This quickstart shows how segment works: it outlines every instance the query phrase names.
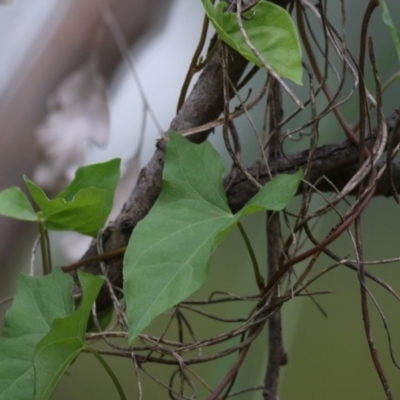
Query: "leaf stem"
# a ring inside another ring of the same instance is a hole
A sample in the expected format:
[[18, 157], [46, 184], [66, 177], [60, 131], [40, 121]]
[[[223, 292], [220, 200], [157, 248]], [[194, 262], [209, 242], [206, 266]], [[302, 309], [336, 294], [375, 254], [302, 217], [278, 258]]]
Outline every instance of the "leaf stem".
[[382, 87], [382, 93], [386, 91], [397, 79], [400, 79], [400, 71], [398, 71], [387, 80]]
[[245, 244], [250, 256], [257, 285], [261, 292], [264, 288], [264, 280], [260, 272], [257, 260], [253, 249], [249, 239], [240, 221], [237, 225], [245, 243]]
[[87, 350], [94, 355], [97, 359], [102, 365], [110, 377], [114, 384], [118, 392], [121, 399], [123, 400], [127, 400], [127, 398], [124, 393], [121, 385], [116, 376], [112, 370], [104, 359], [95, 349], [91, 347], [86, 345], [85, 348]]
[[47, 239], [46, 230], [42, 221], [39, 221], [40, 242], [42, 259], [42, 265], [43, 275], [47, 275], [51, 272], [51, 268], [49, 264], [49, 260], [48, 256], [49, 256]]
[[80, 260], [70, 265], [61, 267], [61, 268], [65, 273], [73, 271], [83, 266], [113, 258], [115, 258], [124, 254], [126, 250], [126, 246], [111, 251], [87, 257]]

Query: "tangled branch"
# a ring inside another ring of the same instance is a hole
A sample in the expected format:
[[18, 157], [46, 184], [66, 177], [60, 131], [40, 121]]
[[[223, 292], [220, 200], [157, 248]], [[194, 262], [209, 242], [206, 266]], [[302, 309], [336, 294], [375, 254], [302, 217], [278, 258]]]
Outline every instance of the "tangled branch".
[[[368, 23], [377, 2], [371, 0], [365, 12], [363, 28], [360, 35], [361, 49], [358, 63], [346, 45], [344, 5], [342, 1], [342, 24], [340, 32], [330, 23], [323, 1], [316, 7], [305, 0], [288, 1], [278, 0], [276, 4], [285, 7], [295, 4], [299, 30], [308, 58], [304, 65], [309, 84], [309, 96], [303, 104], [310, 109], [311, 117], [305, 124], [284, 133], [285, 124], [302, 111], [302, 104], [291, 114], [284, 118], [279, 78], [271, 76], [253, 99], [242, 99], [238, 89], [254, 75], [254, 69], [243, 78], [248, 62], [222, 42], [204, 67], [194, 88], [171, 123], [170, 128], [183, 134], [196, 144], [205, 141], [213, 128], [222, 125], [225, 145], [232, 159], [232, 170], [224, 182], [231, 211], [237, 212], [276, 174], [293, 173], [302, 168], [306, 177], [298, 191], [302, 203], [296, 215], [285, 211], [282, 215], [267, 213], [268, 255], [268, 280], [265, 286], [260, 275], [256, 278], [259, 291], [244, 298], [230, 293], [214, 294], [202, 301], [186, 301], [176, 306], [162, 335], [158, 337], [142, 334], [137, 345], [127, 348], [116, 346], [111, 339], [118, 337], [127, 337], [124, 309], [120, 301], [122, 294], [122, 253], [108, 260], [107, 281], [97, 301], [97, 313], [113, 304], [118, 316], [117, 326], [104, 332], [88, 335], [88, 340], [105, 339], [110, 348], [102, 353], [133, 359], [141, 394], [140, 373], [151, 374], [144, 367], [147, 362], [175, 366], [169, 384], [157, 381], [167, 389], [171, 398], [195, 398], [196, 382], [210, 392], [210, 399], [217, 399], [225, 389], [224, 399], [228, 397], [238, 372], [250, 346], [268, 323], [270, 339], [268, 366], [262, 391], [265, 399], [277, 399], [279, 367], [287, 362], [281, 332], [280, 313], [281, 305], [297, 296], [309, 296], [314, 302], [317, 294], [309, 292], [309, 285], [341, 264], [358, 272], [365, 329], [373, 360], [388, 399], [393, 398], [378, 356], [370, 328], [367, 298], [373, 296], [367, 286], [368, 279], [378, 283], [399, 300], [400, 298], [390, 286], [364, 269], [364, 262], [360, 217], [373, 196], [396, 196], [400, 189], [400, 165], [394, 158], [400, 146], [400, 106], [384, 119], [380, 82], [372, 44], [367, 35]], [[125, 247], [137, 223], [146, 216], [160, 193], [165, 150], [168, 139], [167, 134], [158, 143], [152, 159], [141, 171], [137, 184], [116, 220], [108, 226], [91, 246], [81, 261], [90, 260], [97, 254], [108, 253]], [[240, 136], [235, 126], [235, 118], [244, 114], [253, 124], [260, 147], [260, 157], [247, 169], [241, 162]], [[190, 367], [194, 365], [219, 359], [233, 353], [239, 354], [236, 361], [216, 389], [211, 389]], [[356, 260], [350, 262], [329, 251], [326, 247], [350, 228], [353, 223], [356, 227], [354, 241]], [[338, 121], [346, 140], [340, 143], [319, 146], [320, 121], [331, 112]], [[233, 327], [214, 337], [198, 338], [190, 322], [192, 313], [224, 325], [234, 323]], [[204, 310], [211, 305], [238, 301], [250, 303], [252, 311], [239, 318], [224, 318]], [[323, 240], [315, 238], [312, 226], [331, 210], [337, 214], [338, 220]], [[359, 95], [359, 122], [352, 126], [346, 119], [339, 108], [354, 95], [357, 88]], [[302, 139], [305, 129], [310, 129], [308, 149], [292, 154], [285, 152], [285, 141], [297, 135]], [[250, 110], [266, 96], [267, 103], [263, 128], [256, 128], [250, 116]], [[364, 67], [367, 49], [375, 80], [375, 99], [365, 86]], [[327, 254], [335, 263], [314, 278], [310, 275], [321, 253]], [[106, 274], [105, 265], [96, 261], [84, 267], [87, 272]], [[236, 9], [238, 20], [242, 19], [241, 4], [235, 0], [228, 3], [232, 10]], [[302, 260], [309, 260], [306, 269], [298, 276], [294, 267]], [[346, 73], [353, 79], [353, 86], [349, 93], [344, 95]], [[315, 210], [311, 206], [311, 199], [318, 195], [325, 204]], [[178, 330], [178, 340], [166, 339], [174, 323]], [[209, 353], [203, 351], [224, 342], [227, 348]], [[326, 104], [321, 111], [316, 103], [317, 96], [325, 96]], [[231, 112], [229, 102], [235, 96], [241, 104]], [[347, 210], [342, 214], [336, 206], [341, 202], [347, 203]], [[341, 72], [332, 60], [331, 51], [339, 58]], [[312, 15], [319, 24], [318, 33], [309, 21]], [[372, 107], [376, 111], [376, 128], [372, 128]], [[323, 69], [316, 60], [318, 51], [323, 57]], [[288, 237], [283, 236], [282, 222], [289, 229]], [[302, 252], [305, 239], [313, 246]], [[245, 0], [243, 6], [251, 7], [253, 2]], [[315, 38], [322, 33], [323, 45]], [[330, 74], [338, 81], [332, 86]]]

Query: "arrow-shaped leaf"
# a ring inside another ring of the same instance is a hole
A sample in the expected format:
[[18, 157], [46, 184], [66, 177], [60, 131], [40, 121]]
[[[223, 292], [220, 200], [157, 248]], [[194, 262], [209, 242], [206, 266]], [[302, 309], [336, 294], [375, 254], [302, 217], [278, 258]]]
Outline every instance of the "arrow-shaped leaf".
[[72, 295], [73, 281], [71, 277], [63, 273], [60, 269], [56, 269], [49, 275], [42, 277], [32, 277], [25, 275], [20, 275], [18, 279], [17, 290], [12, 306], [6, 315], [4, 331], [0, 339], [0, 400], [14, 399], [23, 400], [32, 400], [34, 396], [34, 378], [33, 357], [36, 346], [49, 330], [55, 318], [66, 316], [73, 312], [74, 306]]
[[277, 177], [264, 187], [248, 204], [240, 213], [232, 214], [228, 206], [222, 183], [222, 177], [224, 172], [222, 159], [209, 143], [198, 145], [193, 144], [178, 134], [172, 133], [167, 147], [161, 192], [157, 201], [146, 218], [137, 225], [130, 240], [124, 259], [124, 291], [127, 304], [127, 311], [130, 328], [129, 337], [130, 342], [158, 315], [189, 296], [205, 282], [208, 272], [210, 256], [218, 245], [237, 223], [242, 214], [248, 215], [261, 210], [280, 210], [286, 207], [296, 192], [303, 173]]
[[108, 162], [91, 165], [79, 168], [73, 181], [67, 188], [53, 199], [49, 199], [41, 188], [25, 176], [24, 178], [29, 191], [33, 199], [41, 210], [40, 217], [47, 228], [53, 230], [72, 230], [90, 236], [95, 237], [100, 229], [104, 225], [112, 207], [114, 193], [119, 177], [120, 159], [115, 159]]
[[[296, 28], [289, 14], [283, 8], [264, 0], [260, 0], [256, 5], [246, 12], [243, 13], [242, 20], [244, 29], [251, 43], [257, 50], [263, 58], [279, 76], [288, 78], [299, 84], [302, 84], [302, 60], [301, 47]], [[205, 11], [210, 20], [221, 39], [238, 52], [245, 58], [262, 68], [263, 66], [247, 44], [237, 22], [236, 13], [225, 12], [226, 2], [220, 2], [214, 7], [210, 0], [202, 0]]]
[[49, 332], [40, 342], [37, 346], [34, 354], [35, 382], [35, 399], [48, 399], [67, 368], [85, 346], [85, 335], [89, 317], [93, 304], [104, 281], [102, 277], [78, 271], [78, 276], [83, 295], [81, 303], [77, 311], [65, 317], [57, 319], [53, 323]]

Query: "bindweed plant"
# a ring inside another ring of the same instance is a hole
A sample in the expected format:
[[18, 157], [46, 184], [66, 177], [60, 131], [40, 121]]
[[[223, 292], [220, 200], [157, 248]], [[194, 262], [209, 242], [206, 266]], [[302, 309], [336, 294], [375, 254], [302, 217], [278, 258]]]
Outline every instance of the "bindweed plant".
[[[303, 173], [277, 176], [264, 186], [240, 212], [233, 214], [229, 209], [222, 184], [224, 170], [222, 159], [209, 143], [196, 145], [172, 131], [167, 147], [161, 194], [150, 212], [138, 225], [131, 237], [124, 259], [124, 288], [129, 328], [128, 344], [132, 342], [154, 318], [194, 293], [206, 281], [211, 254], [243, 216], [267, 210], [281, 210], [287, 206], [297, 191]], [[43, 265], [45, 276], [40, 277], [20, 276], [14, 302], [6, 317], [5, 326], [0, 345], [0, 398], [39, 399], [49, 398], [64, 372], [81, 351], [90, 351], [104, 364], [115, 384], [121, 398], [125, 398], [117, 379], [96, 351], [84, 342], [92, 306], [103, 283], [103, 277], [77, 272], [83, 295], [79, 307], [75, 309], [72, 293], [73, 279], [58, 268], [49, 273], [44, 260]], [[23, 192], [17, 187], [0, 192], [0, 211], [3, 215], [39, 223], [41, 240], [46, 242], [43, 261], [47, 253], [45, 229], [72, 230], [95, 237], [111, 210], [113, 195], [119, 175], [119, 159], [106, 163], [93, 165], [79, 169], [73, 182], [62, 192], [53, 199], [48, 199], [41, 188], [25, 177], [29, 193], [40, 210], [36, 212]], [[253, 265], [258, 278], [258, 265]]]

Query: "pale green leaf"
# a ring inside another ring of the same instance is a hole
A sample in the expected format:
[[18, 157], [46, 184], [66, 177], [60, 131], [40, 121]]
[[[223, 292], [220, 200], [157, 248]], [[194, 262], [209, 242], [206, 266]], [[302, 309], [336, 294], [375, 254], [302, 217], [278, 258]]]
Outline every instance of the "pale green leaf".
[[[279, 76], [291, 79], [298, 84], [302, 84], [302, 58], [301, 47], [296, 28], [289, 14], [283, 8], [264, 0], [260, 0], [255, 6], [243, 14], [242, 19], [244, 29], [251, 43], [261, 55], [264, 60]], [[236, 13], [225, 12], [226, 2], [220, 2], [214, 7], [210, 0], [202, 0], [205, 11], [221, 39], [247, 59], [262, 68], [262, 64], [247, 44], [237, 22]]]
[[0, 192], [0, 215], [12, 218], [17, 219], [28, 221], [36, 221], [37, 219], [36, 213], [35, 213], [31, 204], [26, 196], [19, 187], [13, 187], [8, 189], [7, 189]]

